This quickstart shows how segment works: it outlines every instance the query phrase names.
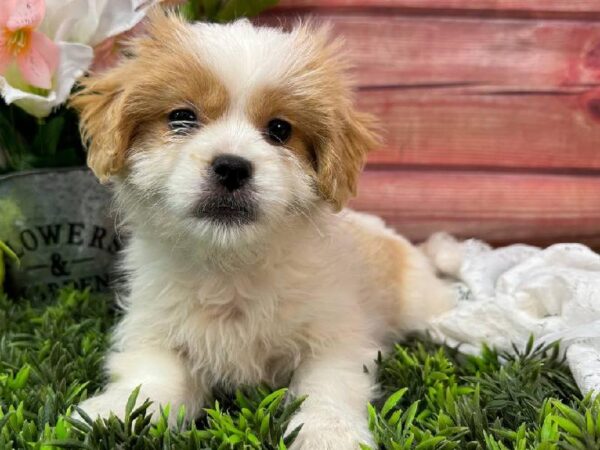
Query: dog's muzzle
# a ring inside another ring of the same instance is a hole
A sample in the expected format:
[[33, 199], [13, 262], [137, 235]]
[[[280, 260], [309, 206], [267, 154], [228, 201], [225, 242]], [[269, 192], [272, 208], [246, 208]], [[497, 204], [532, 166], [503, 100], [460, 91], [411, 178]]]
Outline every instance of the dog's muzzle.
[[225, 225], [242, 225], [255, 221], [257, 217], [257, 207], [252, 188], [252, 182], [253, 168], [251, 162], [242, 157], [229, 154], [223, 154], [215, 158], [211, 164], [210, 189], [197, 206], [195, 212], [197, 217]]

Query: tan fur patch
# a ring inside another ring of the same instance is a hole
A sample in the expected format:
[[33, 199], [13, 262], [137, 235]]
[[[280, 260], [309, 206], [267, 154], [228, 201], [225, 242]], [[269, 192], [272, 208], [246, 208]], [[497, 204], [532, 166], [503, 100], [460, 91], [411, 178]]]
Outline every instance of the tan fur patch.
[[316, 156], [314, 152], [313, 136], [317, 133], [315, 121], [315, 111], [308, 110], [302, 99], [296, 98], [290, 93], [283, 89], [273, 88], [266, 88], [257, 91], [253, 94], [248, 104], [247, 111], [248, 116], [255, 127], [260, 130], [266, 130], [269, 121], [275, 118], [286, 120], [292, 125], [292, 135], [284, 147], [296, 155], [310, 168], [316, 169]]
[[355, 193], [358, 177], [365, 162], [367, 152], [377, 145], [378, 140], [374, 132], [374, 121], [369, 115], [356, 111], [352, 91], [348, 77], [348, 71], [339, 40], [331, 40], [328, 27], [318, 27], [306, 22], [292, 31], [296, 40], [298, 62], [287, 75], [279, 87], [268, 86], [254, 93], [248, 105], [248, 114], [257, 127], [264, 128], [270, 119], [277, 117], [288, 120], [294, 126], [294, 134], [286, 147], [298, 155], [315, 169], [317, 183], [322, 196], [339, 211]]
[[370, 286], [376, 287], [380, 293], [377, 304], [373, 304], [368, 291], [365, 296], [369, 305], [369, 310], [377, 311], [387, 321], [391, 329], [400, 329], [405, 299], [403, 293], [406, 288], [407, 276], [411, 261], [415, 251], [409, 243], [392, 234], [385, 231], [383, 223], [376, 225], [378, 220], [373, 217], [365, 219], [365, 216], [351, 216], [351, 219], [344, 222], [344, 230], [354, 236], [358, 256], [366, 262], [365, 266], [369, 271], [367, 277], [370, 281]]
[[73, 97], [70, 104], [80, 111], [82, 135], [89, 142], [88, 155], [88, 164], [101, 181], [123, 170], [130, 150], [141, 146], [135, 144], [141, 141], [166, 139], [169, 130], [167, 118], [172, 109], [189, 108], [195, 110], [201, 124], [215, 120], [224, 114], [229, 104], [229, 97], [224, 87], [214, 75], [203, 66], [197, 55], [193, 51], [194, 46], [185, 22], [177, 16], [154, 10], [150, 16], [147, 35], [131, 42], [132, 58], [124, 60], [117, 68], [81, 80], [82, 90]]

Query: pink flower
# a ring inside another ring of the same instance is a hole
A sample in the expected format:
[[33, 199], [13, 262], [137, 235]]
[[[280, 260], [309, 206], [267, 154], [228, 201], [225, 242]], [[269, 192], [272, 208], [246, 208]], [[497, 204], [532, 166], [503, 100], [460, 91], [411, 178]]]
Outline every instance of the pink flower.
[[44, 89], [52, 89], [52, 77], [57, 68], [59, 59], [59, 50], [56, 44], [45, 35], [34, 30], [40, 25], [45, 14], [45, 5], [44, 0], [0, 0], [0, 75], [5, 74], [11, 63], [15, 61], [23, 79], [32, 86]]
[[[144, 33], [145, 23], [140, 21], [136, 26], [129, 30], [108, 38], [94, 46], [94, 59], [91, 68], [91, 72], [101, 72], [117, 65], [122, 56], [122, 51], [125, 43], [134, 36]], [[158, 3], [168, 6], [180, 6], [189, 0], [158, 0]]]

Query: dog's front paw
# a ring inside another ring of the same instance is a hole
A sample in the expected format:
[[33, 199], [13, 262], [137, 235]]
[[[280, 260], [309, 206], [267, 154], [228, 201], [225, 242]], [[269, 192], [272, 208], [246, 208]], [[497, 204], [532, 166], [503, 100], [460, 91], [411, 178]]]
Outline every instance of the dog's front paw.
[[[79, 408], [93, 420], [99, 418], [108, 418], [111, 413], [122, 420], [124, 419], [128, 400], [132, 392], [127, 389], [116, 389], [112, 388], [96, 396], [92, 397], [77, 405]], [[136, 401], [135, 407], [141, 406], [145, 399], [140, 391]], [[152, 403], [148, 409], [148, 414], [155, 416], [156, 409]], [[79, 414], [75, 411], [73, 415], [74, 418], [81, 419]]]
[[291, 450], [358, 450], [361, 443], [374, 447], [373, 438], [368, 428], [366, 418], [352, 418], [345, 416], [343, 412], [324, 411], [310, 410], [301, 411], [293, 418], [288, 427], [289, 433], [302, 423], [302, 429], [291, 446]]

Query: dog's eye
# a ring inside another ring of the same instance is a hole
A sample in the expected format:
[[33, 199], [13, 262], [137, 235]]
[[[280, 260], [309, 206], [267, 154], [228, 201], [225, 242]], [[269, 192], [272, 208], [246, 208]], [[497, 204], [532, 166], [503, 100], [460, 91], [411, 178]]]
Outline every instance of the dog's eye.
[[168, 118], [169, 125], [171, 129], [176, 130], [185, 130], [197, 127], [198, 123], [196, 114], [193, 110], [189, 109], [177, 109], [170, 112]]
[[280, 119], [273, 119], [267, 124], [266, 135], [270, 142], [277, 145], [282, 145], [286, 143], [290, 137], [292, 132], [292, 125], [288, 122], [284, 120]]

